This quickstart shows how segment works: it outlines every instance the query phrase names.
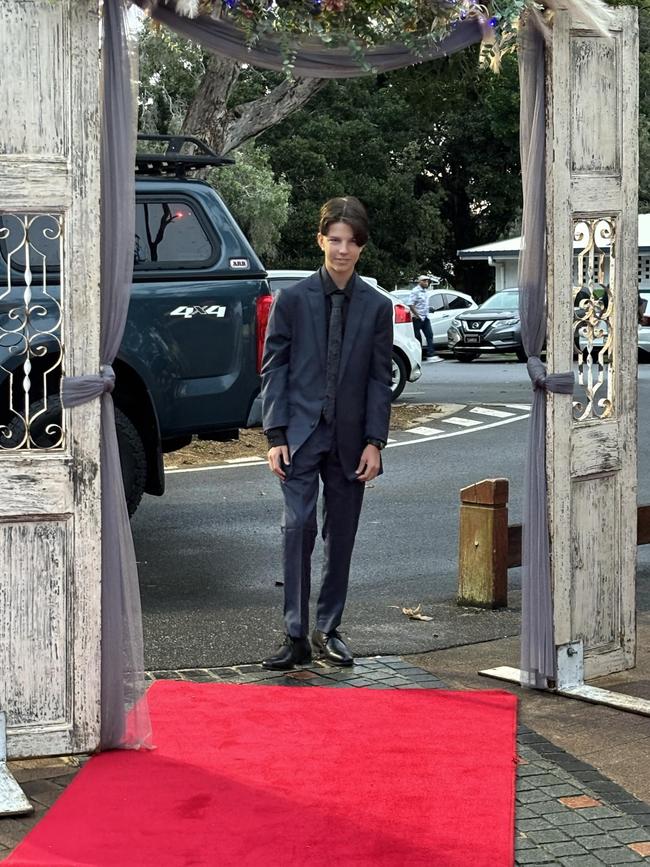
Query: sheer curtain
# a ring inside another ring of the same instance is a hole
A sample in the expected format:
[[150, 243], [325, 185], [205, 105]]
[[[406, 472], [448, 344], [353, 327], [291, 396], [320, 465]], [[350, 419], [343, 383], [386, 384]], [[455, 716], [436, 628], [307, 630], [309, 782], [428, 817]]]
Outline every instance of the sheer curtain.
[[63, 402], [68, 408], [98, 397], [101, 401], [101, 480], [102, 549], [101, 749], [146, 747], [151, 745], [151, 731], [145, 693], [142, 624], [137, 565], [123, 487], [112, 396], [115, 378], [112, 366], [122, 340], [129, 304], [132, 277], [134, 226], [134, 170], [135, 136], [130, 62], [127, 41], [125, 0], [105, 0], [103, 13], [103, 100], [101, 160], [101, 300], [100, 373], [65, 379], [63, 385]]
[[523, 347], [529, 357], [527, 366], [533, 390], [524, 483], [524, 503], [522, 553], [522, 612], [520, 668], [522, 685], [545, 688], [549, 679], [555, 679], [555, 656], [545, 460], [546, 450], [546, 392], [573, 394], [574, 373], [548, 374], [540, 358], [546, 335], [546, 253], [545, 144], [546, 140], [545, 95], [545, 35], [539, 19], [531, 16], [521, 31], [518, 57], [520, 73], [520, 137], [523, 195], [522, 244], [519, 265], [519, 301]]

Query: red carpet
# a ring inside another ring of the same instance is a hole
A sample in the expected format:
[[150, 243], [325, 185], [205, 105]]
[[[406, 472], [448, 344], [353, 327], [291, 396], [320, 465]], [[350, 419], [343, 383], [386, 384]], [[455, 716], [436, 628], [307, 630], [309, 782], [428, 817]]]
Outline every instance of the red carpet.
[[99, 867], [196, 867], [203, 864], [219, 867], [362, 867], [366, 865], [457, 867], [508, 867], [513, 864], [516, 699], [508, 693], [492, 691], [385, 690], [222, 685], [164, 681], [152, 686], [149, 696], [156, 751], [146, 752], [111, 752], [93, 758], [7, 862], [12, 867]]

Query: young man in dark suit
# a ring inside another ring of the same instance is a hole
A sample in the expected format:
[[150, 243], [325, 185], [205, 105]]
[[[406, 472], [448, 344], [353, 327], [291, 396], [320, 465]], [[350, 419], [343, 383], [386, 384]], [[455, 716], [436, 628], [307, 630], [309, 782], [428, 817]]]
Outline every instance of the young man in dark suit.
[[265, 668], [283, 670], [310, 662], [313, 654], [309, 639], [309, 603], [312, 554], [317, 533], [316, 511], [320, 477], [323, 482], [323, 517], [324, 561], [313, 643], [318, 652], [335, 665], [351, 666], [354, 657], [338, 632], [346, 600], [351, 557], [366, 483], [382, 472], [380, 452], [387, 440], [391, 405], [393, 321], [392, 303], [355, 274], [355, 267], [368, 238], [367, 216], [363, 205], [352, 196], [329, 200], [321, 210], [317, 241], [324, 254], [324, 265], [314, 274], [277, 294], [270, 314], [262, 370], [263, 425], [269, 442], [268, 462], [272, 471], [279, 477], [284, 497], [283, 546], [285, 643], [276, 654], [262, 661]]

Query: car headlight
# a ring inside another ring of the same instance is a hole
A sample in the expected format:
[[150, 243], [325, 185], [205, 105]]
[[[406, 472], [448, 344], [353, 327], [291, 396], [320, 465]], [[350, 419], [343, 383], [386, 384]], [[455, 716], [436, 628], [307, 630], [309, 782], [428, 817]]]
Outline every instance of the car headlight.
[[460, 320], [456, 319], [453, 319], [450, 323], [450, 327], [457, 329], [461, 328], [460, 327]]
[[519, 323], [520, 320], [519, 317], [514, 317], [509, 319], [500, 321], [494, 325], [495, 330], [501, 330], [511, 328]]

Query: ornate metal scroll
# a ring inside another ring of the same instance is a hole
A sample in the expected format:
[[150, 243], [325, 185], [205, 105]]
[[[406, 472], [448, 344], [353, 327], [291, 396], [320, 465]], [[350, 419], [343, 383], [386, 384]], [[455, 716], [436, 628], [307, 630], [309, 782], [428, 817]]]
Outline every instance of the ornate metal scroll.
[[0, 450], [40, 449], [61, 449], [64, 444], [63, 415], [59, 396], [63, 365], [61, 280], [63, 255], [63, 217], [55, 214], [0, 213]]
[[616, 221], [613, 217], [574, 220], [575, 283], [573, 287], [573, 300], [574, 308], [573, 331], [574, 348], [578, 361], [578, 386], [583, 390], [583, 396], [573, 404], [573, 416], [576, 421], [610, 418], [614, 413], [613, 363], [616, 305], [616, 293], [614, 284], [615, 266]]

